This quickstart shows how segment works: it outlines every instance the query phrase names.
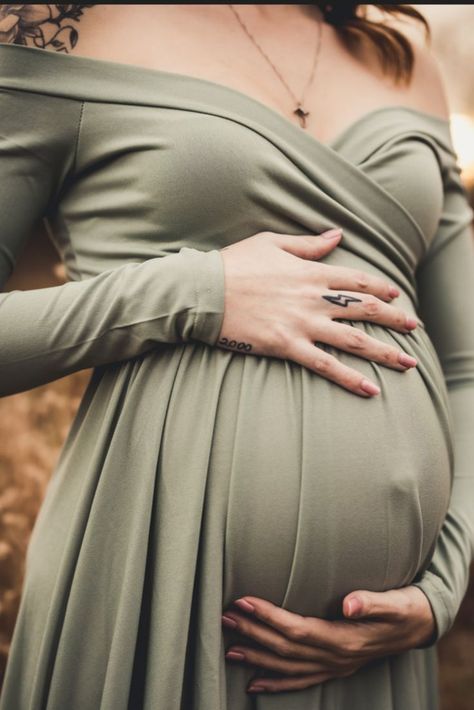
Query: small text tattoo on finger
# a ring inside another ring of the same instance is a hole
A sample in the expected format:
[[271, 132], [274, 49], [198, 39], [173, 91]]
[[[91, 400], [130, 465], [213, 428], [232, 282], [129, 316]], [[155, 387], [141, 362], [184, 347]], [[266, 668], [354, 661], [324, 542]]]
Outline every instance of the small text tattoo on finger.
[[336, 305], [341, 305], [339, 306], [347, 307], [348, 304], [352, 302], [362, 302], [362, 299], [357, 298], [349, 296], [342, 294], [337, 294], [337, 296], [323, 295], [322, 298]]
[[223, 337], [218, 341], [218, 344], [226, 348], [236, 350], [243, 352], [250, 352], [252, 349], [252, 345], [248, 343], [243, 342], [239, 342], [235, 340]]

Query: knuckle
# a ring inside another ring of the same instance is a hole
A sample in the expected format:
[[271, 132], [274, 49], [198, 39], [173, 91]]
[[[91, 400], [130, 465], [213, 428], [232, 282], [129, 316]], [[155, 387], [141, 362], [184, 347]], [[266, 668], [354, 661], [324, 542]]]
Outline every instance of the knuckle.
[[338, 673], [339, 677], [345, 678], [351, 675], [355, 672], [356, 668], [352, 666], [348, 667], [350, 668], [346, 668]]
[[346, 641], [340, 645], [338, 650], [339, 660], [338, 666], [342, 666], [346, 664], [344, 663], [351, 657], [351, 653], [350, 642]]
[[398, 605], [397, 612], [400, 619], [406, 619], [410, 617], [413, 612], [413, 606], [412, 601], [404, 597], [399, 599]]
[[370, 282], [369, 277], [364, 272], [360, 271], [356, 271], [355, 278], [356, 283], [358, 287], [362, 290], [366, 290], [369, 288]]
[[276, 654], [282, 656], [282, 657], [291, 655], [292, 644], [286, 639], [276, 641], [273, 645], [273, 649]]
[[341, 647], [339, 647], [337, 652], [338, 656], [325, 663], [327, 670], [334, 676], [339, 676], [348, 666], [351, 661], [345, 658], [342, 651]]
[[315, 370], [320, 374], [324, 375], [328, 374], [331, 368], [330, 359], [319, 355], [313, 360], [313, 366]]
[[355, 393], [359, 393], [361, 389], [361, 383], [363, 378], [361, 377], [360, 373], [353, 372], [355, 373], [350, 375], [340, 383], [342, 384]]
[[306, 629], [303, 623], [293, 625], [289, 628], [287, 632], [287, 636], [293, 641], [298, 642], [303, 642], [307, 640], [308, 634]]
[[364, 309], [365, 315], [372, 317], [379, 315], [380, 311], [380, 304], [378, 300], [374, 297], [370, 297], [364, 301]]
[[397, 325], [401, 328], [405, 328], [406, 326], [406, 315], [402, 312], [398, 312], [397, 315]]
[[397, 354], [390, 348], [384, 348], [381, 352], [381, 360], [385, 363], [390, 363], [397, 362]]
[[359, 392], [360, 388], [358, 385], [356, 378], [351, 375], [342, 375], [334, 378], [334, 382], [342, 386], [352, 392], [357, 393]]
[[343, 645], [342, 649], [342, 654], [345, 659], [349, 659], [360, 654], [362, 650], [362, 645], [360, 641], [356, 639], [346, 641]]
[[347, 342], [348, 346], [352, 349], [358, 350], [364, 348], [366, 345], [366, 334], [354, 327], [352, 327], [352, 331], [348, 332], [347, 337]]

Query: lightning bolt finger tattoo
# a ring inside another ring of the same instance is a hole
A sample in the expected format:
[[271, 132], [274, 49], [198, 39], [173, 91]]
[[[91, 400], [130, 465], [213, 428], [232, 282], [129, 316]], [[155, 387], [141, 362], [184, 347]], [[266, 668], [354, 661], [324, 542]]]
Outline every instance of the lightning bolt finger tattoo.
[[337, 296], [325, 295], [321, 297], [334, 304], [346, 307], [349, 303], [354, 302], [362, 302], [362, 299], [360, 299], [342, 294], [338, 294]]

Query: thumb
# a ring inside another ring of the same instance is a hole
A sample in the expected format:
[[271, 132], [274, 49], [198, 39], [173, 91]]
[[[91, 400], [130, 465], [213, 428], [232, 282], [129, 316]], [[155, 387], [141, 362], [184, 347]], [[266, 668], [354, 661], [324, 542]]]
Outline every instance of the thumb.
[[372, 592], [364, 590], [358, 590], [347, 595], [343, 600], [343, 610], [344, 616], [351, 619], [356, 618], [384, 617], [387, 618], [396, 617], [400, 612], [401, 600], [397, 590], [391, 590], [384, 592]]
[[317, 260], [322, 258], [336, 247], [339, 243], [342, 236], [342, 229], [338, 228], [334, 228], [317, 235], [280, 235], [277, 239], [277, 244], [284, 250], [298, 257], [311, 260]]

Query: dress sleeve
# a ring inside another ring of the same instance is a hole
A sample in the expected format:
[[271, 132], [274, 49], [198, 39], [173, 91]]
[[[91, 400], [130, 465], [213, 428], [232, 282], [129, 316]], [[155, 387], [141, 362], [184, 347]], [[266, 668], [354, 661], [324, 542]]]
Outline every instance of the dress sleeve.
[[415, 583], [426, 595], [431, 605], [436, 623], [435, 635], [426, 646], [431, 645], [451, 628], [468, 586], [470, 566], [474, 548], [474, 288], [474, 251], [472, 222], [474, 214], [469, 204], [467, 193], [462, 183], [456, 155], [453, 150], [445, 162], [443, 210], [436, 234], [418, 270], [418, 290], [420, 302], [420, 314], [436, 350], [444, 372], [453, 424], [454, 450], [454, 467], [450, 503], [429, 567]]
[[[134, 357], [162, 343], [179, 343], [195, 340], [214, 345], [219, 335], [224, 313], [224, 267], [218, 249], [205, 252], [184, 246], [179, 252], [163, 257], [151, 258], [142, 263], [130, 263], [81, 281], [72, 281], [60, 286], [24, 291], [0, 292], [0, 396], [10, 395], [45, 383], [75, 371]], [[4, 286], [26, 241], [33, 232], [35, 226], [59, 200], [62, 191], [74, 186], [74, 156], [81, 109], [81, 101], [38, 93], [0, 89], [0, 285]]]

